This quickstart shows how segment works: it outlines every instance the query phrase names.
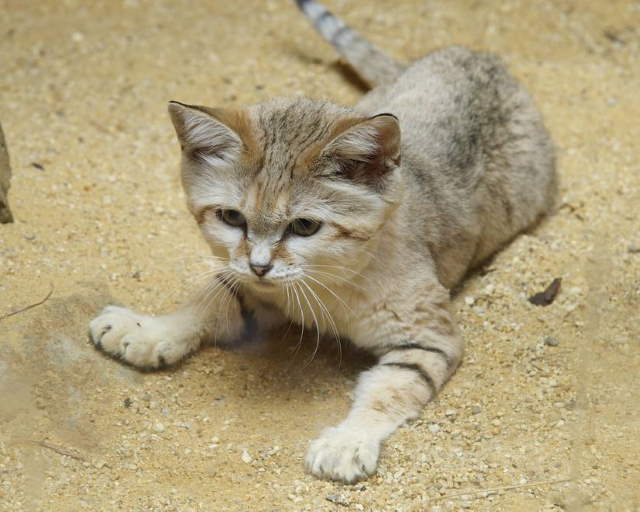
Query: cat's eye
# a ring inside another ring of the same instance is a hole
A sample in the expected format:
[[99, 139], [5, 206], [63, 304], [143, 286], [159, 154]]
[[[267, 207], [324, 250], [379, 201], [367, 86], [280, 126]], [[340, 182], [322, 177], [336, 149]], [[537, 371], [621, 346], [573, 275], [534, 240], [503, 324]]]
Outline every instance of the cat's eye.
[[218, 217], [225, 223], [233, 227], [242, 227], [246, 224], [246, 220], [243, 214], [237, 210], [229, 209], [217, 210]]
[[288, 229], [290, 232], [296, 235], [306, 237], [310, 236], [316, 233], [321, 227], [322, 223], [316, 220], [300, 218], [301, 219], [296, 219], [289, 224]]

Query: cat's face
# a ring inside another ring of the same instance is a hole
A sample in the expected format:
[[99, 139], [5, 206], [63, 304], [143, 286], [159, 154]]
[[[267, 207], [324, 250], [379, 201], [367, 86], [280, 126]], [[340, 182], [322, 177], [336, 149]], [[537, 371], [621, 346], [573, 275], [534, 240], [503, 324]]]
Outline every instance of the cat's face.
[[399, 159], [399, 131], [396, 118], [389, 115], [361, 119], [338, 107], [306, 100], [259, 105], [247, 111], [222, 111], [171, 103], [170, 110], [183, 150], [183, 181], [190, 208], [214, 254], [223, 262], [225, 276], [267, 293], [294, 281], [310, 284], [346, 281], [369, 261], [369, 248], [394, 207], [398, 186], [395, 170]]

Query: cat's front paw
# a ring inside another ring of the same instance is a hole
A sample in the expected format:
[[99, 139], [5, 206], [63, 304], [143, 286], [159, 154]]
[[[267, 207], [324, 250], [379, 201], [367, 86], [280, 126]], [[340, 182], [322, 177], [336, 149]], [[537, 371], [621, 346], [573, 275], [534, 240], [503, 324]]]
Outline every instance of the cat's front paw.
[[354, 430], [339, 426], [325, 430], [320, 437], [312, 442], [306, 457], [306, 468], [317, 477], [349, 483], [354, 483], [370, 476], [376, 469], [380, 446], [380, 442], [369, 437], [366, 432]]
[[157, 318], [138, 314], [128, 309], [114, 306], [107, 306], [100, 315], [90, 322], [90, 339], [98, 348], [111, 355], [119, 358], [137, 367], [146, 368], [157, 368], [176, 363], [185, 353], [178, 344], [168, 336], [166, 326]]

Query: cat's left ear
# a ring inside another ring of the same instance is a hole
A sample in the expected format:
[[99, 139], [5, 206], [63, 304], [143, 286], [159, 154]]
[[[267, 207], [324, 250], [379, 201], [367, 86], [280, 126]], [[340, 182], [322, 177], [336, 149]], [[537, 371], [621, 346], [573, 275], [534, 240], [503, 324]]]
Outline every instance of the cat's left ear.
[[322, 150], [321, 154], [332, 159], [338, 164], [341, 174], [351, 180], [365, 184], [377, 186], [382, 178], [400, 164], [400, 143], [401, 139], [400, 128], [398, 120], [394, 115], [385, 113], [368, 118], [358, 122], [345, 130], [336, 137]]

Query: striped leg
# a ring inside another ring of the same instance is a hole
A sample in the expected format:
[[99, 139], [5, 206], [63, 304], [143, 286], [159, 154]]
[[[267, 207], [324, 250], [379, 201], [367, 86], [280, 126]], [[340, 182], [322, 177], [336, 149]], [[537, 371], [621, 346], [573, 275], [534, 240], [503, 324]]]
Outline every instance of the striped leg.
[[306, 460], [307, 468], [315, 475], [324, 478], [352, 483], [367, 477], [375, 471], [382, 441], [407, 420], [416, 418], [427, 403], [433, 399], [455, 370], [460, 360], [462, 352], [462, 342], [453, 329], [448, 332], [441, 329], [426, 329], [419, 338], [425, 341], [386, 345], [378, 364], [369, 370], [362, 373], [356, 386], [353, 407], [345, 420], [337, 426], [324, 431], [318, 439], [312, 442]]

